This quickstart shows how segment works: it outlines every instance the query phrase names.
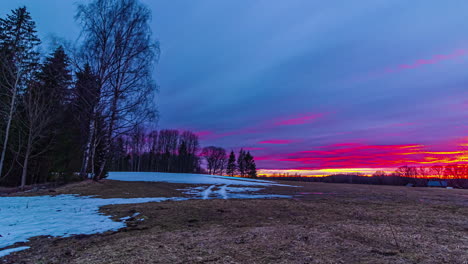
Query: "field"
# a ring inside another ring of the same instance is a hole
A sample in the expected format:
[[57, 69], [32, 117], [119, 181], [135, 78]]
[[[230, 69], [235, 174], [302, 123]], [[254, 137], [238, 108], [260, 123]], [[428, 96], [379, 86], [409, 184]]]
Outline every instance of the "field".
[[[126, 220], [127, 226], [117, 231], [110, 231], [100, 234], [71, 236], [67, 238], [37, 237], [26, 243], [18, 243], [32, 248], [0, 258], [0, 263], [134, 263], [468, 263], [468, 190], [457, 190], [361, 185], [289, 182], [280, 183], [301, 187], [270, 186], [260, 192], [291, 195], [293, 199], [228, 199], [196, 200], [103, 206], [99, 211], [112, 216], [114, 220], [131, 215], [135, 216]], [[68, 194], [97, 195], [103, 198], [169, 197], [186, 195], [179, 191], [187, 185], [170, 183], [124, 182], [105, 180], [101, 183], [83, 182], [54, 189], [53, 194]], [[46, 189], [43, 194], [51, 194]]]

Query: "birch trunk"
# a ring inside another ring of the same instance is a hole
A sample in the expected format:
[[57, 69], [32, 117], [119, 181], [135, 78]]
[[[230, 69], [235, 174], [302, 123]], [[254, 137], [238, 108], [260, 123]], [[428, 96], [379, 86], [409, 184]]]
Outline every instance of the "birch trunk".
[[23, 190], [26, 184], [27, 176], [27, 172], [30, 155], [31, 154], [32, 142], [31, 134], [29, 134], [28, 139], [28, 141], [25, 155], [22, 172], [21, 180], [21, 184], [20, 188]]
[[82, 168], [81, 166], [80, 176], [83, 180], [88, 178], [87, 172], [89, 165], [89, 161], [91, 153], [91, 146], [93, 141], [95, 128], [95, 121], [93, 117], [90, 121], [89, 128], [88, 138], [86, 143], [84, 152], [83, 157]]
[[4, 138], [2, 151], [0, 159], [0, 178], [1, 178], [3, 170], [6, 153], [6, 150], [8, 146], [8, 143], [11, 126], [15, 109], [16, 100], [17, 94], [17, 89], [19, 78], [19, 73], [18, 71], [13, 89], [11, 97], [9, 112], [8, 117], [7, 124], [5, 132], [5, 138]]

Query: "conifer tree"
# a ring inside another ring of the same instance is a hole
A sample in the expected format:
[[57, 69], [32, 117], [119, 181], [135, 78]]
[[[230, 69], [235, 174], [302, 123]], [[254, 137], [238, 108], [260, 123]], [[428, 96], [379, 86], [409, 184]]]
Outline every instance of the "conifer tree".
[[83, 179], [87, 177], [86, 173], [90, 166], [91, 154], [93, 147], [93, 142], [97, 142], [96, 128], [96, 121], [98, 117], [98, 105], [100, 98], [100, 91], [98, 77], [93, 73], [89, 64], [85, 64], [84, 68], [80, 71], [76, 73], [77, 80], [75, 86], [73, 96], [73, 103], [75, 118], [80, 127], [81, 138], [80, 139], [83, 154], [80, 175]]
[[185, 141], [182, 141], [179, 146], [178, 151], [178, 172], [186, 173], [189, 172], [188, 164], [189, 160], [189, 155], [187, 150], [187, 146]]
[[228, 161], [226, 173], [230, 176], [234, 176], [235, 175], [236, 167], [236, 160], [235, 155], [233, 151], [231, 151]]
[[244, 150], [242, 148], [239, 152], [239, 154], [237, 160], [237, 164], [238, 172], [241, 177], [244, 177], [246, 174], [245, 154], [246, 154]]
[[251, 178], [256, 178], [257, 176], [256, 169], [256, 165], [253, 156], [249, 153], [251, 152], [247, 152], [247, 154], [245, 154], [245, 161], [246, 171], [246, 175]]
[[23, 104], [22, 109], [21, 122], [25, 137], [26, 147], [24, 153], [24, 160], [22, 168], [21, 188], [24, 188], [27, 179], [28, 165], [31, 158], [37, 157], [49, 150], [52, 145], [51, 142], [56, 137], [63, 126], [65, 107], [71, 79], [71, 75], [69, 69], [68, 59], [62, 47], [58, 47], [51, 56], [47, 58], [40, 71], [37, 75], [36, 82], [28, 86], [23, 97]]

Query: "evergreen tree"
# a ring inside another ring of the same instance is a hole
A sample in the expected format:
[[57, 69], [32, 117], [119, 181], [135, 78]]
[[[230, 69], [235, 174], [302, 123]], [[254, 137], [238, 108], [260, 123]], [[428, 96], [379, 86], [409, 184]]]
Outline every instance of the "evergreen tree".
[[100, 91], [98, 77], [93, 73], [89, 64], [85, 64], [84, 68], [80, 71], [76, 73], [77, 80], [73, 92], [73, 108], [74, 118], [79, 127], [80, 133], [80, 145], [83, 146], [81, 150], [83, 154], [80, 172], [82, 178], [86, 178], [87, 174], [86, 173], [90, 166], [91, 152], [93, 148], [93, 142], [96, 142], [96, 137], [95, 133], [96, 129], [96, 120], [99, 114], [98, 111], [98, 107], [100, 96]]
[[247, 152], [247, 154], [245, 154], [245, 161], [246, 171], [246, 175], [251, 178], [256, 178], [257, 176], [256, 169], [256, 165], [253, 156], [249, 153], [251, 152]]
[[187, 146], [185, 141], [182, 141], [179, 146], [178, 151], [178, 172], [185, 173], [189, 172], [190, 169], [188, 168], [189, 156], [187, 149]]
[[226, 173], [230, 176], [234, 176], [235, 175], [236, 167], [236, 160], [235, 155], [233, 151], [231, 151], [228, 161]]
[[57, 114], [63, 113], [66, 106], [70, 105], [71, 93], [70, 87], [72, 78], [69, 63], [69, 59], [62, 46], [59, 46], [46, 60], [39, 73], [38, 78], [41, 84], [45, 96], [49, 98], [49, 103]]
[[50, 169], [54, 171], [55, 175], [61, 176], [61, 180], [68, 181], [75, 171], [79, 171], [80, 161], [80, 156], [82, 131], [80, 131], [80, 125], [75, 117], [76, 113], [74, 97], [73, 98], [74, 86], [72, 83], [72, 76], [70, 68], [70, 60], [65, 52], [63, 47], [59, 46], [55, 50], [46, 60], [39, 75], [39, 78], [43, 92], [47, 96], [49, 105], [54, 115], [52, 128], [50, 132], [50, 136], [53, 140], [53, 144], [49, 153], [50, 163]]
[[[58, 47], [51, 56], [47, 58], [37, 75], [35, 83], [28, 86], [23, 97], [23, 103], [22, 112], [25, 114], [20, 117], [22, 121], [22, 127], [25, 137], [26, 148], [25, 148], [21, 186], [24, 187], [26, 183], [28, 172], [28, 165], [30, 159], [39, 157], [53, 147], [52, 141], [55, 139], [55, 146], [64, 147], [66, 140], [70, 133], [64, 133], [67, 126], [64, 127], [67, 98], [67, 94], [71, 79], [71, 75], [69, 69], [68, 59], [62, 47]], [[70, 153], [70, 149], [60, 149], [63, 151], [53, 151], [51, 155], [53, 162], [59, 161], [65, 157]], [[63, 142], [56, 142], [59, 138]]]
[[242, 148], [239, 152], [239, 154], [237, 160], [237, 164], [238, 172], [241, 177], [244, 177], [246, 174], [245, 154], [246, 154], [244, 150]]

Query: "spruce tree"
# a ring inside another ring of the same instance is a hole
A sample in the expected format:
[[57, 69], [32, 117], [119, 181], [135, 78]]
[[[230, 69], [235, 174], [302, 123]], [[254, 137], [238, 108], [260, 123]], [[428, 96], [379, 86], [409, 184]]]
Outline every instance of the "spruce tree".
[[[58, 47], [51, 56], [47, 58], [37, 75], [35, 83], [28, 85], [25, 92], [21, 97], [23, 98], [22, 115], [22, 129], [25, 136], [25, 148], [21, 186], [23, 188], [27, 180], [29, 160], [40, 156], [52, 148], [54, 140], [57, 146], [63, 147], [66, 141], [62, 137], [68, 137], [70, 133], [64, 133], [65, 126], [66, 98], [71, 79], [71, 75], [69, 69], [68, 59], [62, 47]], [[53, 161], [61, 160], [71, 149], [62, 149], [62, 152], [55, 151], [51, 153]], [[59, 138], [63, 142], [57, 142]]]
[[73, 107], [74, 117], [79, 126], [81, 134], [80, 139], [81, 146], [83, 146], [81, 150], [83, 154], [80, 171], [80, 175], [83, 179], [87, 177], [86, 173], [90, 166], [91, 152], [93, 148], [93, 142], [96, 142], [96, 129], [97, 118], [99, 114], [97, 110], [100, 98], [100, 91], [98, 77], [93, 72], [89, 64], [85, 64], [83, 69], [76, 73], [77, 80], [73, 92]]
[[69, 59], [62, 46], [59, 46], [46, 60], [38, 76], [42, 86], [43, 92], [49, 99], [49, 104], [51, 104], [57, 114], [61, 113], [65, 110], [65, 106], [70, 104], [71, 96], [70, 84], [72, 79], [70, 70]]
[[242, 177], [244, 177], [246, 173], [245, 155], [245, 152], [242, 148], [239, 152], [238, 158], [237, 161], [238, 167], [237, 165], [239, 175]]
[[[48, 111], [54, 114], [51, 120], [51, 126], [48, 134], [50, 141], [54, 143], [49, 146], [44, 146], [43, 150], [50, 146], [51, 150], [49, 156], [51, 160], [51, 169], [65, 177], [71, 176], [72, 172], [79, 170], [77, 159], [79, 161], [80, 141], [81, 132], [79, 129], [79, 124], [75, 122], [72, 95], [72, 76], [70, 68], [70, 61], [62, 46], [58, 46], [54, 51], [45, 61], [38, 76], [41, 92], [47, 99]], [[65, 182], [69, 179], [64, 178]]]
[[189, 155], [187, 149], [187, 145], [185, 141], [182, 141], [179, 146], [178, 151], [178, 157], [177, 155], [178, 163], [178, 172], [185, 173], [189, 172], [190, 169], [188, 167]]
[[236, 167], [236, 160], [235, 155], [233, 151], [231, 151], [228, 161], [227, 167], [227, 171], [226, 171], [229, 176], [233, 176], [235, 175]]
[[245, 154], [245, 158], [246, 174], [251, 178], [256, 178], [257, 176], [256, 169], [256, 165], [253, 156], [249, 153], [251, 152], [247, 152], [247, 154]]

